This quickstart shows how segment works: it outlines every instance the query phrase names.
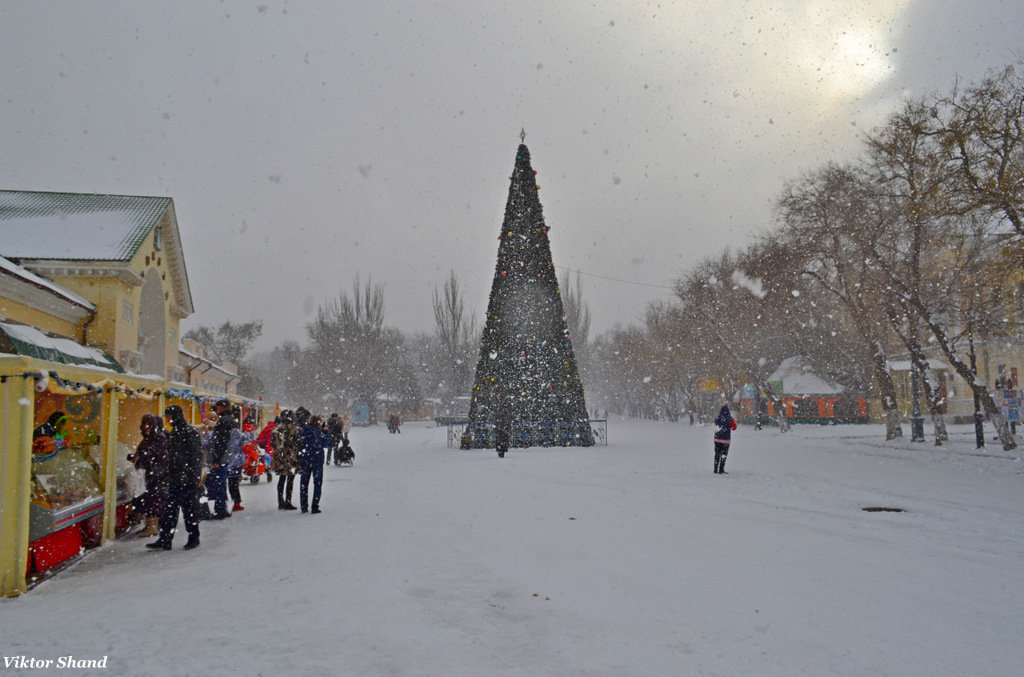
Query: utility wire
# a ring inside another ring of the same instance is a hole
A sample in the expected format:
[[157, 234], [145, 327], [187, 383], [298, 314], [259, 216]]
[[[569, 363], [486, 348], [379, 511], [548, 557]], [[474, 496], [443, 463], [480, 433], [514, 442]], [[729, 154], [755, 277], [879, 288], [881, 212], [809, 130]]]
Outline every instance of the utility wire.
[[608, 281], [660, 289], [664, 289], [673, 291], [676, 289], [672, 286], [660, 285], [635, 281], [629, 280], [625, 280], [596, 274], [576, 269], [572, 269], [565, 266], [554, 266], [557, 268], [572, 273], [576, 273]]

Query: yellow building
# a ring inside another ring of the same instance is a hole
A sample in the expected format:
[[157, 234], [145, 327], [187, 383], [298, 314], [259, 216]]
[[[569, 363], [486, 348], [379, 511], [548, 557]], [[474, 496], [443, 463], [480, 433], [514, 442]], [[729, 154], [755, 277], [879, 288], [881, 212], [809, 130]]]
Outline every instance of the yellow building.
[[[128, 372], [185, 382], [187, 376], [179, 364], [179, 322], [194, 311], [172, 198], [13, 191], [0, 191], [0, 256], [36, 278], [8, 273], [5, 287], [0, 288], [0, 318], [29, 325], [103, 351], [116, 359]], [[41, 279], [51, 287], [36, 284], [34, 294], [30, 288]]]

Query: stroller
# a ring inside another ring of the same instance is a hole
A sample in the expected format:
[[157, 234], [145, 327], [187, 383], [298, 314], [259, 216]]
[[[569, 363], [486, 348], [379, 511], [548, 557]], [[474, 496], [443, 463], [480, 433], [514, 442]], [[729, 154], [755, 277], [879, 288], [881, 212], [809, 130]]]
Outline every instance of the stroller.
[[337, 466], [350, 466], [354, 465], [354, 459], [355, 455], [347, 436], [341, 438], [340, 445], [336, 448], [334, 456], [334, 464]]
[[272, 482], [272, 475], [270, 471], [271, 463], [271, 455], [263, 450], [254, 442], [249, 442], [242, 446], [245, 453], [245, 459], [242, 469], [243, 476], [248, 477], [252, 485], [258, 484], [260, 476], [265, 474], [267, 483]]

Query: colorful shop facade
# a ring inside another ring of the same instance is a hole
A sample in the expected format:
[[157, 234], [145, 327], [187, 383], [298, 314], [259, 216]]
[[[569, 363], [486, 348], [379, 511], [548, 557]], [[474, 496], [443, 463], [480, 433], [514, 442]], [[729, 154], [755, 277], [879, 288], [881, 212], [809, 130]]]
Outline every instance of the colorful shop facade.
[[[139, 424], [143, 413], [161, 414], [167, 405], [180, 404], [191, 422], [198, 423], [214, 401], [226, 396], [261, 425], [268, 413], [262, 403], [236, 395], [237, 371], [232, 364], [213, 364], [202, 355], [202, 347], [180, 339], [179, 322], [194, 312], [171, 198], [0, 191], [0, 415], [4, 419], [0, 446], [0, 594], [8, 596], [24, 593], [34, 578], [127, 530], [127, 506], [140, 489], [127, 457], [140, 441]], [[61, 413], [60, 432], [43, 441], [32, 433]]]

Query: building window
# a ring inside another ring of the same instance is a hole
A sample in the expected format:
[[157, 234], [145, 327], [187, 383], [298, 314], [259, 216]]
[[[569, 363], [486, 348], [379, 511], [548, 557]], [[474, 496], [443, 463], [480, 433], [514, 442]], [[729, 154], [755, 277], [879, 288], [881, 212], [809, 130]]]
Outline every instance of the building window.
[[129, 301], [123, 298], [122, 303], [122, 317], [125, 323], [131, 325], [134, 321], [134, 309], [133, 304]]

